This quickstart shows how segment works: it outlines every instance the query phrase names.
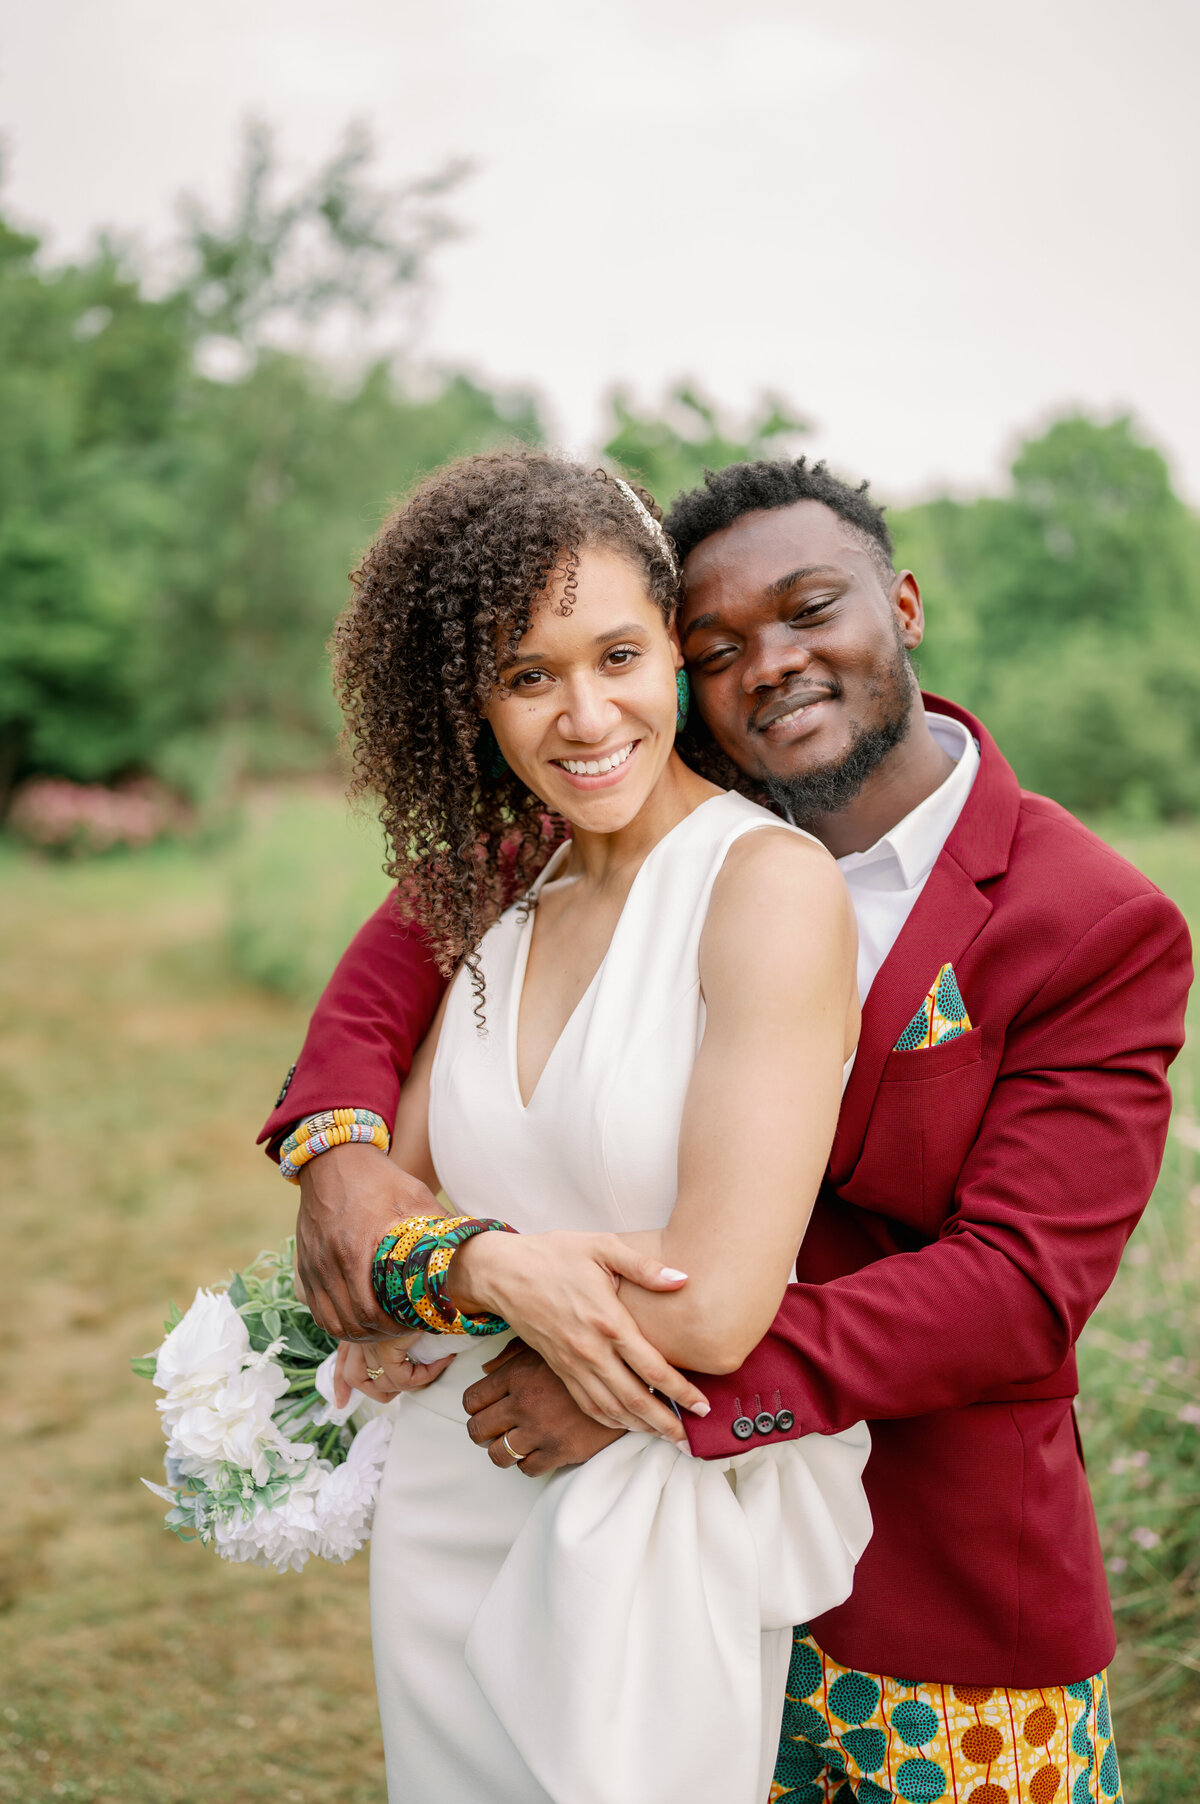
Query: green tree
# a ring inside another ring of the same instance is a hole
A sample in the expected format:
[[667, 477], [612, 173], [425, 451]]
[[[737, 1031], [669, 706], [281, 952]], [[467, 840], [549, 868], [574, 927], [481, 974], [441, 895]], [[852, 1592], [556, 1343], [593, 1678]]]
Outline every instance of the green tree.
[[266, 125], [254, 122], [246, 129], [242, 161], [232, 205], [223, 218], [189, 197], [180, 204], [184, 222], [183, 271], [177, 291], [190, 302], [199, 329], [249, 345], [264, 342], [273, 327], [320, 326], [339, 307], [368, 320], [422, 286], [430, 252], [457, 230], [440, 203], [470, 169], [465, 160], [453, 160], [435, 172], [385, 192], [370, 185], [371, 140], [362, 130], [351, 129], [341, 146], [318, 170], [289, 193], [278, 194], [279, 174], [272, 133]]
[[36, 264], [37, 241], [0, 223], [0, 653], [0, 798], [22, 768], [55, 768], [86, 778], [103, 776], [139, 756], [138, 700], [150, 546], [164, 516], [162, 435], [170, 428], [189, 362], [180, 301], [147, 299], [115, 248], [104, 241], [83, 264], [47, 273]]
[[[126, 250], [105, 239], [81, 262], [56, 268], [39, 259], [37, 239], [0, 226], [0, 805], [19, 777], [42, 770], [88, 780], [153, 769], [197, 794], [246, 769], [265, 771], [326, 760], [335, 724], [323, 644], [346, 592], [346, 575], [389, 503], [420, 474], [450, 456], [504, 439], [541, 437], [530, 397], [494, 395], [462, 376], [426, 377], [420, 399], [407, 392], [394, 358], [337, 369], [315, 354], [322, 328], [349, 305], [365, 320], [420, 291], [429, 254], [450, 228], [439, 203], [461, 172], [454, 167], [386, 196], [366, 181], [367, 146], [352, 139], [309, 180], [281, 194], [267, 136], [255, 129], [227, 218], [189, 210], [166, 294], [148, 295], [145, 273]], [[235, 352], [229, 381], [205, 373], [214, 339]]]
[[170, 543], [164, 549], [164, 579], [155, 603], [156, 662], [151, 722], [159, 769], [194, 793], [240, 768], [262, 773], [306, 766], [328, 755], [337, 724], [323, 645], [347, 592], [347, 574], [390, 505], [416, 478], [448, 457], [513, 437], [538, 437], [534, 406], [521, 396], [506, 405], [462, 376], [449, 378], [427, 401], [406, 397], [385, 365], [373, 365], [348, 392], [322, 367], [295, 355], [262, 353], [248, 377], [234, 385], [207, 385], [196, 397]]
[[731, 462], [785, 455], [795, 438], [808, 430], [807, 424], [776, 397], [766, 396], [741, 430], [721, 420], [715, 406], [691, 386], [681, 385], [670, 392], [660, 414], [635, 413], [624, 391], [614, 390], [609, 399], [616, 428], [602, 452], [649, 488], [665, 511], [678, 492], [700, 485], [706, 469], [717, 469]]
[[931, 624], [920, 664], [926, 686], [950, 693], [981, 712], [1028, 786], [1048, 791], [1073, 808], [1159, 814], [1191, 811], [1200, 805], [1200, 523], [1174, 492], [1162, 455], [1139, 438], [1129, 418], [1100, 422], [1073, 415], [1022, 446], [1014, 462], [1010, 494], [966, 503], [938, 500], [893, 518], [898, 554], [925, 582]]

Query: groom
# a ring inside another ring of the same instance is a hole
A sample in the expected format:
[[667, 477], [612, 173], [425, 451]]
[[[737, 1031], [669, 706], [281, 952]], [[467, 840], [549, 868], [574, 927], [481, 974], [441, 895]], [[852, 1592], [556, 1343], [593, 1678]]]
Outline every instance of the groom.
[[[801, 461], [732, 465], [677, 502], [667, 525], [681, 552], [685, 592], [678, 620], [696, 704], [687, 752], [712, 776], [742, 779], [822, 840], [841, 864], [859, 919], [862, 1034], [826, 1176], [791, 1286], [770, 1333], [738, 1373], [701, 1379], [712, 1413], [685, 1421], [693, 1453], [721, 1459], [770, 1437], [837, 1432], [865, 1416], [874, 1441], [866, 1478], [875, 1525], [849, 1601], [796, 1633], [776, 1796], [1066, 1801], [1085, 1775], [1088, 1798], [1120, 1795], [1103, 1672], [1115, 1646], [1112, 1618], [1074, 1413], [1076, 1339], [1108, 1286], [1158, 1173], [1171, 1103], [1165, 1073], [1181, 1044], [1191, 956], [1183, 919], [1158, 890], [1052, 801], [1024, 793], [982, 724], [956, 705], [921, 696], [909, 661], [925, 627], [916, 578], [894, 569], [886, 522], [866, 494]], [[444, 987], [419, 937], [399, 932], [389, 903], [359, 931], [318, 1005], [303, 1052], [262, 1135], [274, 1146], [293, 1122], [328, 1106], [369, 1106], [391, 1120], [399, 1088]], [[328, 1327], [358, 1334], [380, 1324], [365, 1276], [381, 1219], [407, 1212], [402, 1175], [370, 1147], [342, 1147], [307, 1165], [301, 1212], [302, 1274]], [[535, 1473], [587, 1457], [613, 1436], [580, 1414], [549, 1368], [526, 1349], [467, 1393], [474, 1437], [487, 1443], [506, 1429]]]

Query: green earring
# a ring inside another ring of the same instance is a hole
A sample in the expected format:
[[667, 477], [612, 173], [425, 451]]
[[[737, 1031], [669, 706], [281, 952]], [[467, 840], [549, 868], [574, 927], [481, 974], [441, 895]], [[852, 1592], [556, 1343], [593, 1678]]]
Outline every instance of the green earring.
[[492, 783], [497, 783], [511, 770], [504, 758], [490, 724], [485, 724], [477, 743], [476, 754], [477, 767], [485, 778]]
[[680, 733], [686, 725], [690, 708], [691, 692], [686, 669], [681, 668], [676, 674], [677, 711], [676, 716], [676, 734]]

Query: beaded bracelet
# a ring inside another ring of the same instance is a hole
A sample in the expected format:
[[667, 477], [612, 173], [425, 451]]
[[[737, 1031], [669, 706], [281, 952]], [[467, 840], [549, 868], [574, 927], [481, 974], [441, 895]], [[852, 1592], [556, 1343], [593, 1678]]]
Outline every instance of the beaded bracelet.
[[390, 1146], [390, 1136], [383, 1118], [373, 1111], [365, 1109], [337, 1108], [311, 1116], [302, 1121], [283, 1142], [280, 1149], [280, 1172], [289, 1182], [298, 1183], [302, 1167], [320, 1154], [338, 1145], [352, 1143], [370, 1143], [387, 1153]]
[[507, 1223], [491, 1218], [420, 1216], [397, 1222], [380, 1241], [372, 1260], [372, 1287], [382, 1310], [406, 1329], [483, 1336], [507, 1331], [509, 1324], [501, 1317], [486, 1313], [472, 1316], [462, 1314], [445, 1293], [446, 1276], [456, 1250], [481, 1232], [516, 1232]]
[[431, 1228], [450, 1219], [442, 1216], [427, 1215], [407, 1218], [396, 1222], [381, 1239], [373, 1256], [371, 1276], [374, 1293], [381, 1309], [406, 1329], [421, 1331], [425, 1325], [409, 1302], [403, 1279], [404, 1264], [410, 1251]]

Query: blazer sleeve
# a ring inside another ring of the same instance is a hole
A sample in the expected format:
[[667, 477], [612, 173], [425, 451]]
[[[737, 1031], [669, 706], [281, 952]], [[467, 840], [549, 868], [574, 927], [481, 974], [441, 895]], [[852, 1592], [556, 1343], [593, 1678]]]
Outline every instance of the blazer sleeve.
[[793, 1433], [837, 1433], [859, 1420], [916, 1416], [987, 1400], [990, 1393], [1048, 1378], [1068, 1361], [1083, 1326], [1113, 1280], [1124, 1246], [1150, 1196], [1161, 1164], [1171, 1105], [1166, 1070], [1182, 1043], [1191, 963], [1188, 931], [1178, 910], [1156, 891], [1124, 900], [1075, 944], [1008, 1028], [1003, 1057], [976, 1141], [961, 1170], [951, 1213], [936, 1239], [825, 1283], [791, 1285], [770, 1332], [739, 1371], [728, 1377], [695, 1376], [714, 1406], [707, 1419], [685, 1418], [693, 1453], [721, 1458], [740, 1449], [729, 1425], [760, 1396], [774, 1408], [776, 1390], [795, 1417]]
[[301, 1052], [259, 1137], [269, 1156], [277, 1158], [280, 1141], [298, 1120], [331, 1107], [363, 1107], [375, 1110], [391, 1125], [395, 1116], [400, 1088], [410, 1069], [416, 1048], [430, 1027], [446, 986], [420, 929], [403, 918], [392, 895], [359, 929], [336, 967], [312, 1015]]

